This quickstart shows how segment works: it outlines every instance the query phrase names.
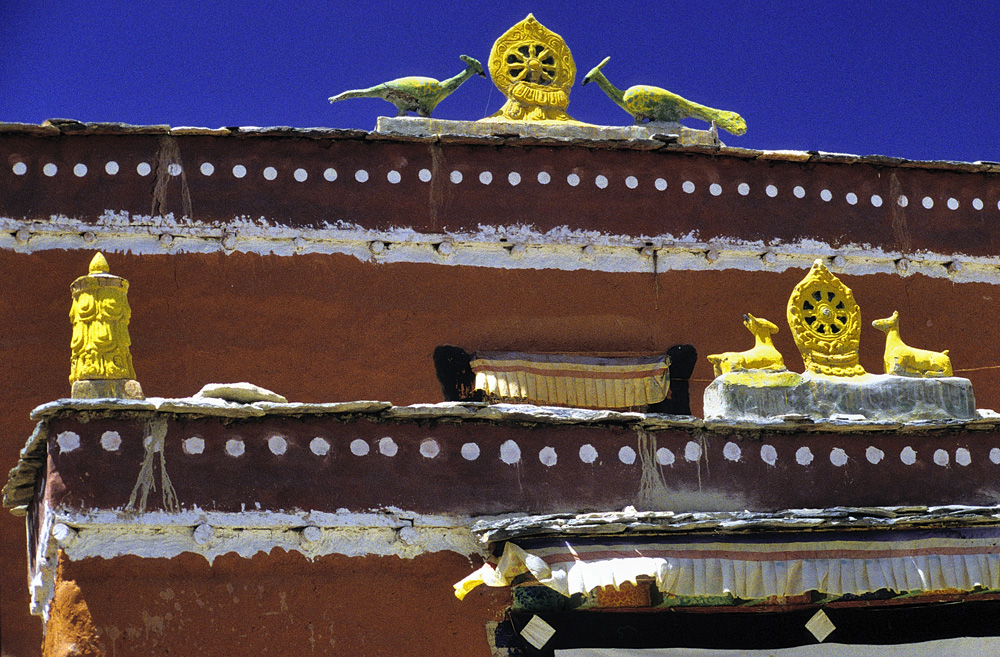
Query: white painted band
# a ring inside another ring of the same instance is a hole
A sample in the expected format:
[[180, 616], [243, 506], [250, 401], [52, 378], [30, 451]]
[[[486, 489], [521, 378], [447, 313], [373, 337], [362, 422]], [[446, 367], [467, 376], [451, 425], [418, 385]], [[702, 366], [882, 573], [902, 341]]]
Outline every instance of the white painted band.
[[612, 235], [563, 227], [543, 232], [526, 225], [483, 226], [475, 233], [419, 233], [406, 227], [377, 231], [342, 222], [315, 229], [270, 225], [263, 219], [246, 218], [224, 224], [208, 225], [167, 216], [134, 216], [107, 211], [94, 226], [60, 215], [42, 223], [0, 217], [0, 249], [23, 253], [51, 250], [79, 250], [142, 254], [236, 252], [283, 256], [312, 253], [350, 255], [361, 261], [383, 263], [416, 263], [526, 270], [583, 270], [624, 273], [727, 270], [781, 272], [790, 269], [807, 270], [818, 257], [828, 260], [836, 273], [849, 275], [890, 274], [909, 276], [917, 274], [964, 283], [1000, 283], [1000, 256], [972, 256], [950, 253], [900, 253], [858, 244], [835, 247], [815, 239], [775, 245], [732, 238], [703, 241], [695, 234], [646, 236]]

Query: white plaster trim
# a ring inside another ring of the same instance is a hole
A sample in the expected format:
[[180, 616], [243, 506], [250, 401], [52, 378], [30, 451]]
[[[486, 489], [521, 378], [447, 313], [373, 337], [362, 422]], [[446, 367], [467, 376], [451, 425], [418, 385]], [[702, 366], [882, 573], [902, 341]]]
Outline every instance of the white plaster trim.
[[[73, 540], [59, 545], [72, 560], [96, 556], [107, 558], [125, 555], [169, 558], [185, 552], [199, 553], [210, 561], [222, 554], [233, 552], [245, 557], [277, 547], [298, 551], [312, 559], [331, 554], [341, 554], [349, 556], [390, 555], [411, 558], [426, 552], [453, 551], [466, 555], [482, 554], [482, 546], [468, 528], [469, 518], [421, 514], [392, 509], [369, 513], [352, 513], [345, 509], [332, 513], [312, 511], [296, 512], [247, 511], [240, 513], [207, 512], [197, 509], [172, 514], [163, 512], [136, 514], [125, 511], [97, 511], [91, 512], [57, 511], [51, 514], [53, 522], [67, 525], [76, 531]], [[195, 537], [195, 530], [203, 527], [211, 528]], [[305, 528], [315, 528], [306, 535]]]
[[[611, 235], [561, 226], [543, 233], [528, 225], [480, 226], [476, 232], [420, 233], [406, 227], [377, 231], [342, 222], [317, 229], [302, 229], [270, 224], [264, 219], [241, 218], [223, 225], [209, 225], [172, 215], [151, 217], [106, 211], [95, 226], [64, 216], [54, 216], [47, 222], [29, 222], [0, 216], [0, 248], [24, 254], [55, 249], [143, 254], [237, 252], [285, 256], [310, 253], [348, 255], [368, 263], [419, 263], [511, 269], [583, 270], [622, 273], [728, 270], [782, 272], [789, 269], [808, 269], [816, 258], [830, 259], [834, 272], [847, 275], [894, 274], [905, 276], [917, 274], [964, 283], [1000, 283], [1000, 256], [983, 257], [927, 252], [904, 254], [855, 243], [837, 248], [818, 240], [768, 244], [731, 238], [702, 242], [695, 232], [679, 236], [668, 234], [652, 236]], [[91, 233], [94, 239], [88, 243], [82, 235]]]
[[197, 509], [175, 513], [160, 512], [137, 514], [120, 510], [84, 512], [62, 510], [54, 511], [46, 506], [41, 523], [36, 566], [30, 580], [31, 612], [47, 621], [54, 593], [59, 548], [72, 560], [96, 557], [107, 559], [128, 555], [150, 558], [172, 558], [184, 553], [199, 554], [212, 563], [217, 556], [234, 552], [245, 559], [278, 548], [301, 553], [310, 559], [335, 554], [353, 557], [376, 556], [395, 556], [410, 559], [429, 552], [451, 551], [469, 557], [475, 555], [486, 559], [486, 550], [469, 528], [470, 518], [414, 513], [391, 507], [381, 511], [353, 513], [343, 508], [334, 513], [312, 511], [292, 512], [249, 511], [240, 513], [220, 513]]

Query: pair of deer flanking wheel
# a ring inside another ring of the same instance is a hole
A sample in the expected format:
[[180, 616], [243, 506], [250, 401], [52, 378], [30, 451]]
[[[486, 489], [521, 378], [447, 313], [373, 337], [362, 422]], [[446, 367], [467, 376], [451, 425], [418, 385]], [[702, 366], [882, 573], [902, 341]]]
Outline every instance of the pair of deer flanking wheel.
[[[808, 372], [835, 377], [859, 377], [867, 374], [858, 361], [861, 325], [860, 310], [850, 289], [828, 270], [822, 260], [816, 260], [806, 277], [794, 288], [787, 305], [787, 320]], [[874, 321], [873, 326], [886, 334], [884, 365], [886, 374], [931, 377], [952, 377], [953, 371], [948, 352], [936, 352], [912, 348], [903, 343], [899, 335], [899, 314], [895, 311], [891, 317]], [[754, 348], [743, 352], [729, 352], [709, 356], [717, 377], [731, 371], [749, 370], [786, 371], [781, 357], [770, 337], [779, 330], [772, 322], [746, 314], [743, 323], [755, 338]]]

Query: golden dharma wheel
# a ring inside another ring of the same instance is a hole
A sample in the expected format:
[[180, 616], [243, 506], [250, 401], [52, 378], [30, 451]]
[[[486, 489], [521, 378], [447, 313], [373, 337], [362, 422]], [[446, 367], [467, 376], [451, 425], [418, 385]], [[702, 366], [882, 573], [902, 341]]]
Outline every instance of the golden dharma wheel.
[[487, 63], [493, 82], [508, 99], [503, 108], [491, 118], [502, 120], [553, 120], [572, 121], [565, 111], [569, 102], [569, 94], [575, 79], [576, 68], [570, 51], [562, 37], [541, 25], [530, 13], [526, 18], [512, 27], [494, 43]]
[[855, 301], [851, 290], [829, 271], [821, 260], [816, 260], [806, 277], [794, 288], [788, 302], [787, 317], [790, 329], [808, 371], [820, 374], [851, 377], [864, 375], [865, 371], [858, 362], [861, 326], [860, 308]]

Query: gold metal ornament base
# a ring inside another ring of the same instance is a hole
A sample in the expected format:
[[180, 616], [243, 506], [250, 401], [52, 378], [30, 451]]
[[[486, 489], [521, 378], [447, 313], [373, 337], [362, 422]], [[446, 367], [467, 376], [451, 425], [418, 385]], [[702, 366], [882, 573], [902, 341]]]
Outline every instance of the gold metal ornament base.
[[75, 399], [97, 399], [110, 398], [143, 400], [145, 397], [139, 382], [133, 379], [112, 379], [108, 380], [91, 379], [87, 380], [79, 380], [72, 383], [71, 397]]

